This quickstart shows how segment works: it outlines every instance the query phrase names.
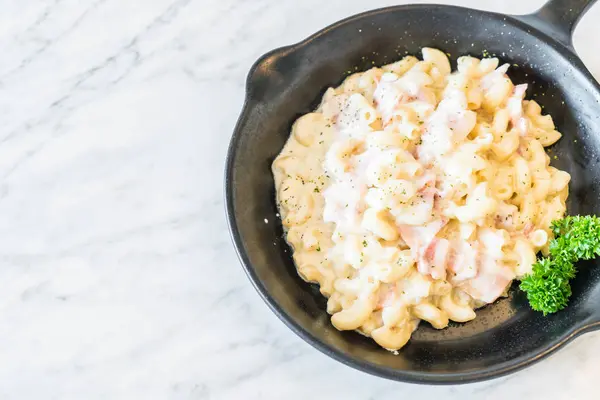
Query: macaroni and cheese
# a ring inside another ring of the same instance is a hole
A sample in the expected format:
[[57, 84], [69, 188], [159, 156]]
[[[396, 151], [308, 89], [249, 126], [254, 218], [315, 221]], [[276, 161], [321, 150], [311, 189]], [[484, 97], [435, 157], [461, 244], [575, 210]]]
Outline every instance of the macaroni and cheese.
[[504, 296], [512, 280], [530, 272], [538, 251], [547, 252], [551, 237], [550, 222], [564, 215], [570, 175], [549, 165], [550, 159], [544, 149], [561, 137], [549, 115], [544, 115], [536, 101], [524, 100], [527, 84], [514, 85], [507, 75], [508, 63], [500, 66], [497, 58], [459, 57], [456, 72], [452, 72], [447, 55], [437, 49], [423, 48], [421, 61], [411, 55], [385, 66], [349, 76], [339, 87], [327, 89], [317, 110], [299, 118], [293, 125], [289, 140], [272, 165], [276, 185], [277, 201], [287, 240], [293, 250], [293, 258], [302, 279], [319, 284], [334, 326], [340, 330], [357, 330], [387, 349], [397, 350], [404, 346], [422, 319], [441, 330], [451, 321], [464, 322], [475, 319], [475, 309]]

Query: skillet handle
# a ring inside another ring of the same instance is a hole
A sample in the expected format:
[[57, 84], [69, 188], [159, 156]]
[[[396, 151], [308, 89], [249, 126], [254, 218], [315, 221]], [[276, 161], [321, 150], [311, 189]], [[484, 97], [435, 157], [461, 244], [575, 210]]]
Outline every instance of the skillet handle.
[[532, 14], [522, 16], [520, 19], [552, 37], [570, 49], [574, 50], [572, 41], [574, 29], [579, 21], [588, 10], [597, 0], [548, 0], [541, 8]]

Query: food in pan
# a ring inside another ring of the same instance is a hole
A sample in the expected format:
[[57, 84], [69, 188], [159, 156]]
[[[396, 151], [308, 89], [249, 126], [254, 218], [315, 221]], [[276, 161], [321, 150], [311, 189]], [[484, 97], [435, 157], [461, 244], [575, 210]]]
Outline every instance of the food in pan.
[[[523, 287], [535, 297], [549, 280], [543, 264], [536, 263], [536, 253], [550, 254], [554, 234], [566, 233], [551, 222], [564, 217], [570, 174], [550, 166], [550, 158], [544, 149], [561, 138], [550, 116], [533, 100], [525, 100], [527, 84], [514, 84], [506, 74], [509, 66], [494, 58], [458, 57], [456, 72], [452, 72], [448, 56], [439, 50], [424, 47], [421, 60], [409, 55], [398, 62], [349, 76], [339, 87], [327, 89], [318, 108], [294, 122], [289, 140], [272, 165], [276, 186], [277, 202], [287, 241], [293, 249], [293, 258], [301, 278], [319, 284], [321, 293], [328, 298], [327, 308], [334, 326], [341, 330], [357, 330], [388, 350], [403, 348], [422, 319], [438, 329], [445, 328], [450, 321], [465, 322], [476, 318], [475, 310], [505, 295], [512, 280], [527, 277]], [[549, 309], [543, 298], [536, 303]], [[557, 291], [569, 298], [563, 286]]]

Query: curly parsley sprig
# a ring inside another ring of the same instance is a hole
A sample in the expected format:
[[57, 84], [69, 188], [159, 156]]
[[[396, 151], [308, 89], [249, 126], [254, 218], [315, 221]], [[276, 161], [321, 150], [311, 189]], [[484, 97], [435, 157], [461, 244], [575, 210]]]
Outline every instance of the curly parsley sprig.
[[571, 291], [570, 281], [576, 274], [575, 262], [579, 260], [587, 260], [600, 256], [600, 218], [595, 216], [569, 216], [553, 222], [551, 228], [555, 237], [550, 243], [548, 257], [541, 258], [533, 265], [532, 273], [522, 279], [520, 287], [526, 294], [532, 308], [537, 311], [541, 311], [545, 315], [559, 311], [567, 306]]

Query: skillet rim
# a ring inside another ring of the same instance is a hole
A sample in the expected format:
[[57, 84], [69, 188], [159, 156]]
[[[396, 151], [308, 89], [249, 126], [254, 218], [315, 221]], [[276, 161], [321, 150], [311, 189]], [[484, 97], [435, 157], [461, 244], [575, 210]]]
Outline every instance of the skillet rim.
[[411, 383], [448, 385], [472, 383], [500, 377], [521, 370], [547, 357], [580, 335], [600, 328], [600, 322], [590, 318], [577, 323], [562, 335], [551, 341], [536, 352], [532, 352], [486, 368], [457, 373], [448, 373], [399, 370], [380, 366], [361, 359], [355, 358], [326, 344], [294, 321], [282, 307], [273, 298], [257, 275], [253, 266], [248, 257], [236, 219], [233, 195], [233, 182], [234, 164], [240, 139], [243, 134], [243, 127], [253, 102], [250, 95], [253, 87], [253, 76], [260, 67], [272, 57], [283, 58], [309, 45], [315, 40], [349, 23], [373, 16], [390, 12], [407, 11], [418, 9], [437, 10], [443, 9], [464, 12], [473, 12], [504, 19], [557, 49], [566, 51], [564, 55], [572, 65], [576, 69], [592, 84], [600, 96], [600, 85], [591, 74], [577, 55], [573, 47], [558, 40], [547, 33], [529, 23], [531, 17], [537, 17], [537, 11], [531, 14], [517, 16], [458, 6], [434, 4], [407, 4], [374, 9], [350, 16], [333, 23], [296, 43], [276, 48], [262, 55], [252, 65], [245, 80], [245, 99], [228, 146], [224, 174], [224, 203], [228, 228], [238, 258], [248, 278], [262, 299], [279, 319], [298, 336], [322, 353], [354, 369], [387, 379]]

